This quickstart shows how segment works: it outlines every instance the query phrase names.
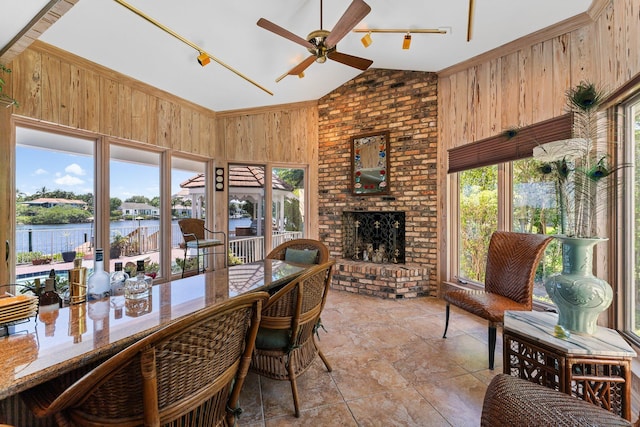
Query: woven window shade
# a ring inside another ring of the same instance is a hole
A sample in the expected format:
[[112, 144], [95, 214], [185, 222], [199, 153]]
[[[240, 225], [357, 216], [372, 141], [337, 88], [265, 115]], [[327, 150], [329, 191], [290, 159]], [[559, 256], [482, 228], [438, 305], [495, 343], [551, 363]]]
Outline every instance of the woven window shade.
[[572, 117], [570, 113], [512, 131], [506, 131], [498, 135], [458, 147], [453, 148], [448, 151], [449, 168], [447, 173], [453, 173], [475, 168], [531, 157], [533, 153], [533, 148], [542, 144], [554, 141], [572, 138]]

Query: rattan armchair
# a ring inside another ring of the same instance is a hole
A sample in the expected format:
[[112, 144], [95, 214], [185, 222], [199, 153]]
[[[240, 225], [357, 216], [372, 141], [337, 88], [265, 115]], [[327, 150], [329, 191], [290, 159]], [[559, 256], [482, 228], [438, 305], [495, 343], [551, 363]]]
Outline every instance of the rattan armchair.
[[[294, 240], [287, 241], [279, 245], [270, 252], [266, 257], [268, 259], [286, 260], [288, 261], [312, 264], [321, 264], [326, 263], [329, 259], [329, 250], [322, 242], [312, 239], [292, 239]], [[304, 255], [304, 251], [317, 251], [315, 258], [312, 256], [308, 257]], [[313, 258], [313, 262], [303, 262], [308, 260]]]
[[[206, 228], [204, 220], [193, 218], [186, 218], [178, 221], [179, 226], [184, 240], [184, 259], [182, 269], [182, 277], [184, 277], [187, 263], [189, 249], [196, 251], [197, 267], [199, 271], [200, 260], [200, 256], [205, 254], [212, 248], [222, 246], [224, 255], [224, 266], [226, 267], [228, 257], [226, 239], [226, 234], [222, 231], [212, 231]], [[218, 253], [213, 250], [210, 253]], [[205, 265], [203, 261], [203, 272]]]
[[136, 426], [222, 426], [233, 425], [239, 394], [248, 370], [258, 328], [262, 306], [268, 297], [267, 293], [255, 291], [206, 308], [172, 323], [137, 342], [108, 359], [70, 386], [61, 390], [60, 381], [54, 380], [21, 393], [23, 400], [39, 418], [54, 415], [59, 425], [95, 426], [100, 425]]
[[483, 404], [481, 419], [481, 427], [521, 427], [525, 426], [548, 427], [620, 426], [632, 426], [628, 421], [598, 406], [569, 395], [523, 379], [505, 374], [500, 374], [493, 378], [486, 391]]
[[474, 290], [458, 289], [445, 292], [443, 296], [446, 302], [446, 310], [445, 329], [442, 338], [446, 338], [450, 314], [450, 305], [454, 305], [468, 312], [488, 320], [489, 368], [494, 369], [496, 338], [496, 327], [502, 325], [505, 310], [531, 311], [533, 304], [533, 289], [536, 270], [547, 246], [553, 238], [547, 235], [497, 231], [492, 234], [487, 255], [484, 290]]
[[318, 346], [315, 337], [330, 285], [332, 270], [335, 260], [330, 261], [313, 267], [272, 295], [264, 308], [250, 370], [262, 376], [277, 380], [290, 380], [296, 418], [300, 416], [299, 400], [296, 379], [306, 371], [319, 354], [328, 372], [332, 370], [330, 364]]

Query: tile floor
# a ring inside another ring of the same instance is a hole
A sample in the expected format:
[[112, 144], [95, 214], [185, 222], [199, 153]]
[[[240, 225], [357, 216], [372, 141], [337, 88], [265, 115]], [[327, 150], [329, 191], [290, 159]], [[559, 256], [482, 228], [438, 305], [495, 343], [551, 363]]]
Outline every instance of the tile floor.
[[447, 339], [442, 339], [444, 324], [444, 301], [434, 298], [399, 300], [382, 299], [332, 290], [321, 318], [327, 332], [321, 331], [319, 344], [334, 369], [329, 374], [319, 358], [305, 374], [297, 379], [301, 404], [301, 418], [295, 418], [289, 382], [266, 379], [250, 373], [241, 396], [242, 413], [237, 425], [254, 427], [289, 426], [478, 426], [486, 387], [495, 374], [502, 372], [502, 343], [499, 330], [495, 371], [488, 370], [487, 331], [486, 322], [453, 307]]

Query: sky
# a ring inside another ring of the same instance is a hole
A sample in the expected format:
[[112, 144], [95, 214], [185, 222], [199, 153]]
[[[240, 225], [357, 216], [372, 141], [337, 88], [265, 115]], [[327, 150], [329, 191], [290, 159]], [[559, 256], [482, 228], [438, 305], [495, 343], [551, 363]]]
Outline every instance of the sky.
[[[36, 148], [31, 148], [18, 145], [16, 152], [16, 186], [17, 190], [28, 195], [32, 195], [45, 187], [49, 191], [57, 189], [81, 194], [92, 193], [94, 182], [94, 166], [92, 157]], [[159, 195], [159, 179], [157, 167], [140, 165], [135, 163], [112, 161], [110, 167], [111, 184], [110, 197], [117, 197], [123, 201], [132, 196], [142, 195], [152, 198]], [[175, 194], [180, 190], [179, 183], [194, 175], [194, 172], [179, 171], [173, 170], [171, 194]]]

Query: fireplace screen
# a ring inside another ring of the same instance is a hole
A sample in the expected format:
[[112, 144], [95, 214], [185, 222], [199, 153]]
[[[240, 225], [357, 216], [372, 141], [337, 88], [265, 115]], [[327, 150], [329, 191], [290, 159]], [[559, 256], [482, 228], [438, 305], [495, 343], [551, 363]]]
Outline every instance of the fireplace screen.
[[405, 263], [405, 212], [392, 211], [394, 212], [343, 212], [343, 258], [378, 263]]

